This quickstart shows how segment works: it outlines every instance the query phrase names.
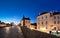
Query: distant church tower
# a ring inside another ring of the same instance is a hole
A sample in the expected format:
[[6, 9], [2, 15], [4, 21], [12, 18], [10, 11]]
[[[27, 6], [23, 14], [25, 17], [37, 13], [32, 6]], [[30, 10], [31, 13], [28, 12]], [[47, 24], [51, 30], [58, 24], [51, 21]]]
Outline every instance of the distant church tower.
[[20, 23], [22, 27], [23, 26], [29, 28], [30, 28], [30, 18], [25, 18], [25, 17], [24, 15]]

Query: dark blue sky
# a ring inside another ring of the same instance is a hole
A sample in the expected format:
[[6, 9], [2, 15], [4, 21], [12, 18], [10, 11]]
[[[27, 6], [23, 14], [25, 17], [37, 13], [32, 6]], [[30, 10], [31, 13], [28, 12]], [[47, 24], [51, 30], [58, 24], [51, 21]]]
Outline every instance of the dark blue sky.
[[40, 13], [43, 12], [47, 11], [51, 11], [55, 10], [56, 11], [60, 11], [60, 0], [0, 0], [0, 19], [1, 21], [10, 23], [11, 22], [17, 23], [22, 19], [23, 15], [26, 17], [30, 17], [31, 21], [32, 22], [36, 22], [36, 17], [39, 13], [40, 11]]

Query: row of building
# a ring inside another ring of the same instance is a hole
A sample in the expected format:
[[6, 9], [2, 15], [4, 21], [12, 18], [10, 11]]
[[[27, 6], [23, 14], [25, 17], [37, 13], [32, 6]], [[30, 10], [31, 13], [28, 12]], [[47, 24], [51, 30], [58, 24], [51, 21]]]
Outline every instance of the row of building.
[[60, 12], [44, 12], [40, 14], [36, 17], [36, 23], [32, 23], [30, 22], [30, 18], [25, 18], [23, 15], [23, 17], [19, 24], [22, 26], [24, 26], [28, 28], [33, 29], [35, 30], [36, 28], [36, 30], [49, 33], [49, 31], [56, 30], [60, 30]]
[[0, 21], [0, 28], [7, 27], [9, 27], [15, 25], [13, 22], [9, 24], [10, 23], [5, 23]]

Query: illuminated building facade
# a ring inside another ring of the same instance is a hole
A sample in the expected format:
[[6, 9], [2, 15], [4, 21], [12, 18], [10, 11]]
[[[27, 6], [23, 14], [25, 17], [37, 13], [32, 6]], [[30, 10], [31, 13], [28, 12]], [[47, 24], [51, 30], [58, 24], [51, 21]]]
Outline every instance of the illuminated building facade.
[[37, 28], [37, 24], [36, 23], [32, 23], [30, 22], [30, 18], [27, 18], [23, 16], [22, 20], [20, 21], [19, 25], [25, 27], [35, 30]]
[[37, 24], [35, 23], [31, 23], [30, 28], [31, 29], [35, 30], [36, 28], [37, 30]]
[[48, 32], [54, 30], [60, 30], [60, 12], [51, 12], [53, 13], [48, 12], [45, 12], [41, 13], [41, 14], [37, 16], [37, 30], [43, 31], [44, 32]]
[[22, 21], [21, 19], [20, 25], [25, 27], [30, 28], [30, 18], [25, 18], [23, 15]]

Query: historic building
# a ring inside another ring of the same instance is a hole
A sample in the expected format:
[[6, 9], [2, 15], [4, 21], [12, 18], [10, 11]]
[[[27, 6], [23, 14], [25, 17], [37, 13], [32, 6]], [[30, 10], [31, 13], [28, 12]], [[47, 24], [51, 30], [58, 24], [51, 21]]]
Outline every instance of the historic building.
[[36, 28], [37, 30], [37, 24], [35, 23], [31, 23], [30, 28], [31, 29], [35, 30]]
[[0, 27], [6, 27], [6, 24], [5, 23], [0, 21]]
[[30, 18], [26, 18], [24, 15], [21, 21], [20, 20], [19, 26], [21, 26], [29, 28], [34, 30], [37, 29], [37, 24], [36, 23], [32, 23], [30, 22]]
[[25, 27], [30, 28], [30, 18], [25, 18], [23, 15], [22, 21], [21, 19], [20, 25]]
[[11, 24], [2, 22], [0, 20], [0, 27], [7, 27], [15, 25], [14, 24], [13, 21]]
[[40, 14], [37, 16], [37, 30], [43, 31], [44, 32], [48, 32], [52, 30], [60, 30], [60, 12], [51, 12], [53, 13], [48, 12], [44, 12]]

